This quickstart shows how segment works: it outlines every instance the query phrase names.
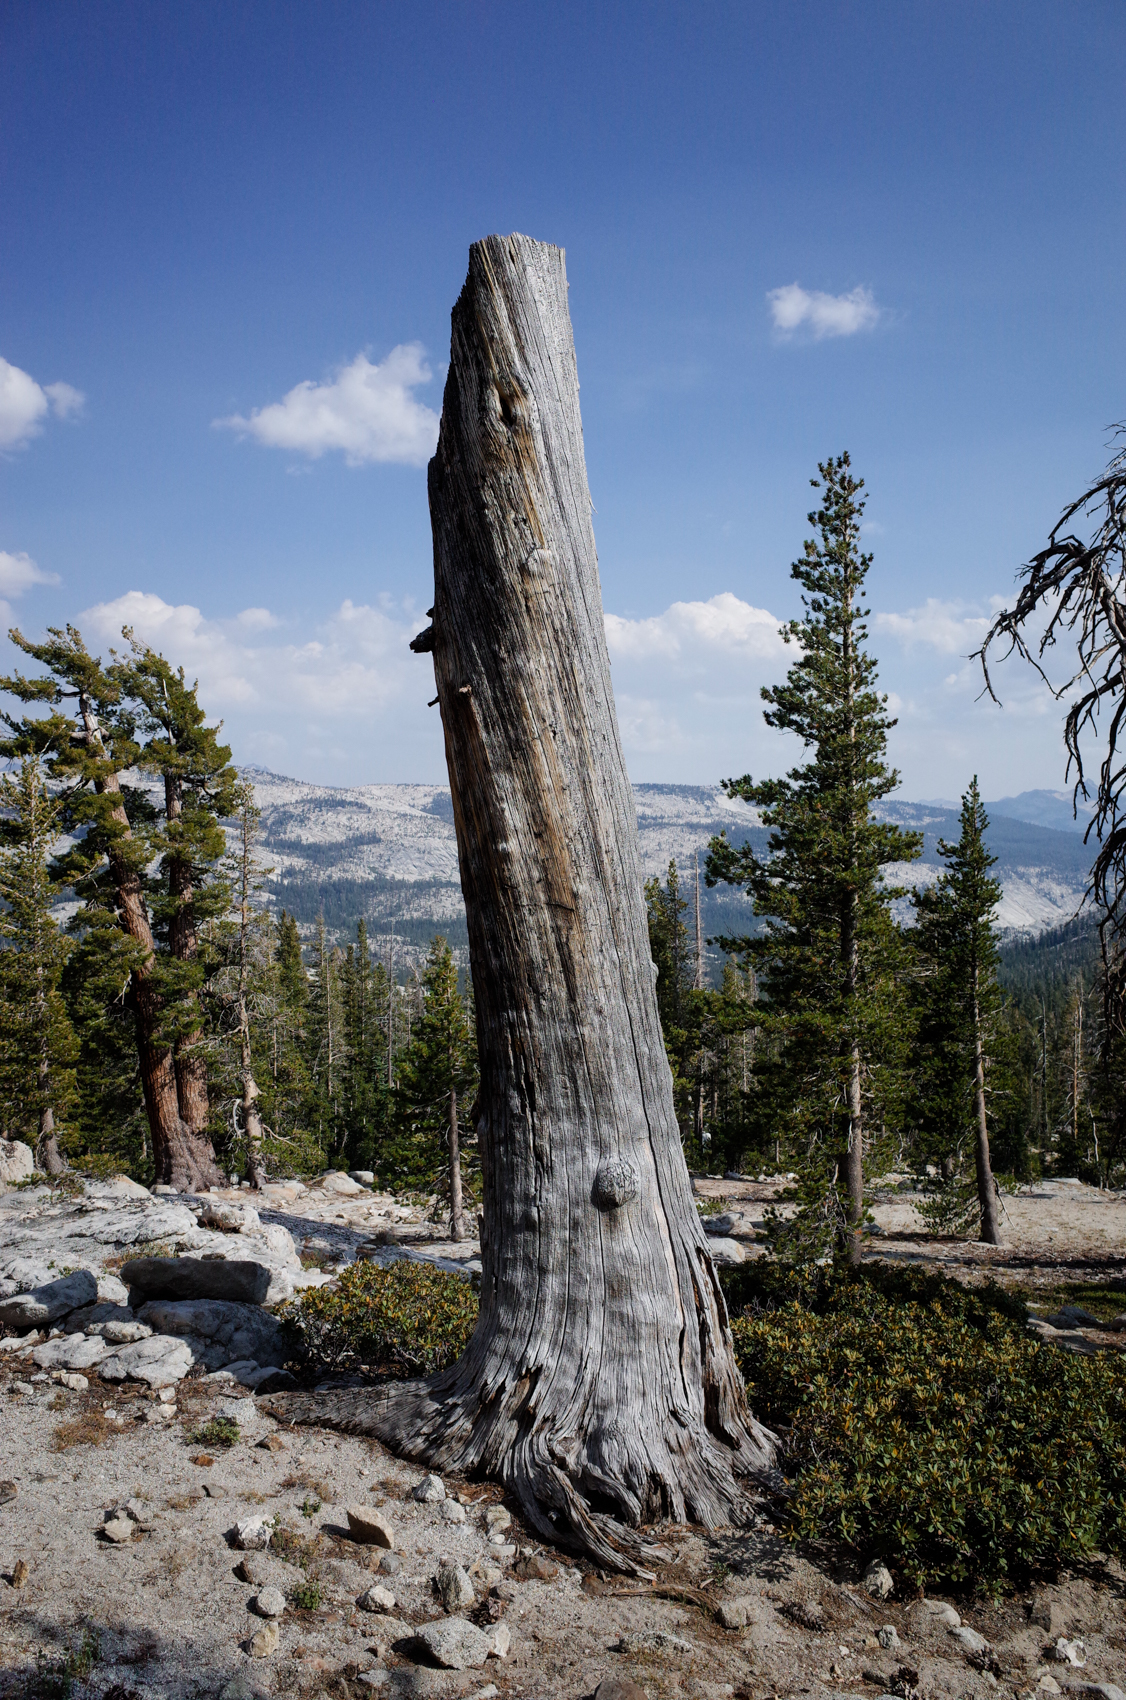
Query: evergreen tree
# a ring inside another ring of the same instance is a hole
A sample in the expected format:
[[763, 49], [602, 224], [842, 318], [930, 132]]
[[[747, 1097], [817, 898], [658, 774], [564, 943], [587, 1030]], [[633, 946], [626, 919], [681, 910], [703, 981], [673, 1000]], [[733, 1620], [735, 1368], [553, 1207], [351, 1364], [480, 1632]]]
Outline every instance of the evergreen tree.
[[[152, 1156], [158, 1180], [194, 1191], [221, 1181], [209, 1136], [181, 1116], [174, 1057], [178, 1026], [175, 1005], [180, 988], [166, 977], [167, 952], [160, 952], [149, 909], [149, 865], [160, 843], [154, 836], [155, 812], [145, 795], [122, 781], [140, 757], [134, 708], [125, 700], [121, 676], [89, 654], [76, 628], [65, 630], [50, 628], [47, 642], [34, 645], [13, 629], [12, 641], [47, 671], [35, 679], [16, 674], [0, 680], [0, 689], [49, 712], [3, 718], [11, 735], [0, 741], [0, 754], [11, 760], [29, 754], [41, 757], [60, 807], [60, 825], [72, 840], [71, 847], [53, 863], [52, 878], [73, 884], [83, 904], [73, 924], [86, 936], [82, 962], [99, 943], [116, 971], [122, 971], [134, 1025], [140, 1080], [152, 1136]], [[76, 716], [63, 712], [68, 699], [76, 702]], [[105, 971], [94, 976], [108, 989]]]
[[375, 1167], [377, 1152], [388, 1129], [390, 1104], [386, 1062], [386, 974], [381, 964], [374, 963], [363, 918], [358, 922], [356, 944], [347, 948], [341, 974], [345, 1052], [343, 1093], [346, 1127], [346, 1147], [350, 1167]]
[[61, 805], [48, 794], [38, 758], [25, 754], [16, 773], [0, 778], [0, 807], [3, 811], [3, 852], [0, 858], [0, 1104], [4, 1130], [8, 1138], [27, 1137], [34, 1146], [37, 1167], [54, 1176], [68, 1167], [59, 1143], [64, 1120], [75, 1098], [77, 1045], [59, 985], [71, 946], [50, 913], [55, 892], [49, 870], [51, 852], [60, 828]]
[[314, 1099], [306, 1054], [309, 1035], [309, 984], [303, 961], [300, 937], [294, 919], [283, 909], [269, 932], [268, 1004], [257, 1025], [254, 1056], [262, 1119], [272, 1138], [299, 1167], [320, 1162], [320, 1153], [309, 1130], [313, 1122]]
[[[988, 824], [975, 776], [962, 801], [960, 838], [955, 845], [940, 839], [937, 847], [947, 866], [933, 886], [917, 888], [913, 898], [917, 920], [914, 938], [921, 970], [918, 1042], [922, 1086], [922, 1127], [932, 1141], [937, 1137], [948, 1148], [938, 1153], [945, 1160], [966, 1141], [974, 1149], [977, 1209], [982, 1241], [1000, 1244], [998, 1197], [990, 1157], [987, 1075], [1001, 1031], [1001, 999], [997, 981], [998, 951], [995, 920], [1002, 887], [990, 872], [997, 859], [987, 849], [983, 837]], [[948, 1180], [956, 1184], [956, 1172], [950, 1172]]]
[[131, 705], [142, 742], [137, 765], [163, 782], [164, 818], [152, 831], [152, 848], [160, 858], [158, 876], [149, 880], [149, 905], [155, 939], [162, 950], [163, 1033], [171, 1037], [179, 1113], [186, 1127], [198, 1138], [209, 1122], [208, 1075], [199, 998], [209, 969], [199, 944], [203, 927], [226, 912], [230, 893], [214, 871], [227, 846], [221, 822], [238, 809], [238, 775], [230, 763], [230, 748], [219, 743], [218, 730], [206, 725], [195, 684], [188, 687], [183, 669], [174, 669], [162, 656], [137, 641], [128, 626], [122, 632], [131, 649], [131, 659], [116, 659], [109, 672], [119, 683], [123, 699]]
[[[805, 1151], [802, 1210], [788, 1237], [815, 1247], [827, 1230], [852, 1262], [858, 1261], [863, 1214], [865, 1148], [898, 1092], [906, 1019], [900, 980], [902, 944], [890, 910], [901, 890], [884, 882], [883, 869], [918, 856], [920, 837], [873, 818], [873, 807], [898, 785], [898, 774], [886, 765], [886, 735], [893, 724], [876, 687], [876, 661], [867, 654], [862, 592], [872, 558], [859, 549], [863, 482], [853, 479], [847, 453], [820, 466], [821, 506], [808, 517], [820, 535], [808, 541], [791, 574], [802, 587], [805, 613], [782, 633], [802, 651], [783, 685], [763, 690], [767, 725], [796, 734], [813, 758], [781, 779], [754, 782], [750, 775], [725, 782], [726, 791], [758, 807], [770, 832], [768, 859], [761, 860], [749, 844], [737, 849], [723, 834], [711, 842], [707, 878], [744, 886], [766, 924], [762, 937], [720, 939], [722, 946], [754, 964], [766, 1001], [763, 1022], [779, 1041], [775, 1059], [758, 1075], [773, 1117]], [[846, 1201], [840, 1198], [840, 1173], [847, 1177]]]
[[311, 1126], [321, 1150], [338, 1157], [343, 1146], [340, 1093], [344, 1075], [345, 1056], [340, 991], [340, 966], [337, 953], [329, 942], [323, 912], [318, 916], [312, 947], [312, 970], [309, 982], [307, 1055], [312, 1094]]
[[458, 974], [452, 951], [441, 935], [433, 939], [421, 978], [421, 1005], [399, 1067], [396, 1085], [397, 1137], [390, 1155], [397, 1179], [412, 1185], [432, 1185], [444, 1169], [449, 1194], [452, 1237], [464, 1238], [460, 1136], [460, 1105], [477, 1090], [476, 1040], [458, 984]]
[[240, 783], [234, 790], [235, 834], [222, 866], [223, 886], [231, 893], [232, 907], [218, 931], [214, 949], [219, 965], [208, 986], [209, 1001], [215, 1009], [219, 1029], [233, 1055], [238, 1090], [234, 1108], [235, 1146], [245, 1148], [247, 1177], [253, 1190], [260, 1190], [265, 1181], [264, 1132], [260, 1106], [261, 1093], [255, 1075], [255, 1049], [261, 1054], [261, 1023], [272, 1014], [271, 929], [269, 919], [257, 905], [268, 871], [261, 866], [257, 848], [261, 817], [251, 784]]

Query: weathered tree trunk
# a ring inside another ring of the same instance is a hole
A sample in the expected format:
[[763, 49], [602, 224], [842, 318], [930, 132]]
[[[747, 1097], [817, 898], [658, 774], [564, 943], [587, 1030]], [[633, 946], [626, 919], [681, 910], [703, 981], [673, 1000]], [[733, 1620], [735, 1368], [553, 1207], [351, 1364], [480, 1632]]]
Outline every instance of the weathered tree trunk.
[[69, 1166], [59, 1148], [57, 1131], [52, 1108], [47, 1105], [41, 1112], [35, 1154], [35, 1164], [40, 1171], [52, 1176], [57, 1176], [68, 1171]]
[[980, 1211], [980, 1237], [983, 1242], [995, 1245], [1001, 1244], [997, 1189], [992, 1171], [988, 1135], [985, 1092], [984, 1062], [980, 1014], [977, 992], [977, 970], [975, 969], [973, 1009], [975, 1046], [975, 1078], [974, 1083], [976, 1130], [975, 1147], [977, 1187]]
[[[154, 1165], [158, 1181], [185, 1191], [200, 1190], [223, 1182], [207, 1133], [194, 1134], [181, 1119], [172, 1050], [159, 1036], [162, 1001], [152, 979], [156, 952], [139, 876], [124, 856], [110, 852], [109, 861], [122, 923], [127, 934], [141, 947], [142, 961], [132, 974], [136, 1036], [143, 1092], [153, 1145]], [[116, 799], [111, 805], [112, 817], [124, 843], [133, 836], [116, 774], [109, 771], [95, 782], [98, 793]], [[79, 700], [85, 731], [91, 747], [102, 748], [101, 733], [91, 704], [84, 698]]]
[[642, 1526], [663, 1518], [714, 1525], [747, 1516], [743, 1477], [770, 1462], [773, 1438], [752, 1419], [733, 1355], [724, 1299], [691, 1196], [657, 1010], [633, 802], [620, 745], [610, 682], [562, 250], [517, 236], [488, 238], [471, 248], [468, 280], [456, 306], [439, 444], [428, 475], [436, 567], [434, 624], [414, 646], [434, 651], [470, 940], [480, 1065], [477, 1129], [484, 1177], [480, 1321], [465, 1355], [450, 1371], [390, 1392], [285, 1399], [284, 1410], [379, 1435], [399, 1452], [441, 1467], [488, 1474], [506, 1482], [539, 1535], [587, 1551], [605, 1565], [637, 1571], [656, 1554]]
[[251, 1047], [247, 1012], [243, 1001], [240, 1013], [242, 1023], [240, 1052], [242, 1091], [242, 1117], [247, 1146], [248, 1179], [253, 1190], [261, 1190], [266, 1181], [266, 1172], [262, 1149], [263, 1127], [257, 1101], [260, 1094], [253, 1076]]
[[[173, 1053], [179, 1115], [194, 1140], [205, 1134], [210, 1114], [207, 1062], [202, 1046], [202, 1026], [176, 1038]], [[198, 939], [193, 901], [194, 893], [191, 863], [187, 856], [170, 856], [169, 861], [169, 888], [175, 907], [169, 926], [168, 940], [171, 953], [177, 960], [194, 961], [198, 952]], [[173, 775], [165, 775], [166, 819], [171, 826], [182, 819], [182, 782]]]
[[449, 1096], [448, 1117], [448, 1138], [450, 1193], [450, 1229], [452, 1241], [462, 1241], [465, 1236], [465, 1229], [459, 1143], [458, 1096], [456, 1089], [451, 1089]]

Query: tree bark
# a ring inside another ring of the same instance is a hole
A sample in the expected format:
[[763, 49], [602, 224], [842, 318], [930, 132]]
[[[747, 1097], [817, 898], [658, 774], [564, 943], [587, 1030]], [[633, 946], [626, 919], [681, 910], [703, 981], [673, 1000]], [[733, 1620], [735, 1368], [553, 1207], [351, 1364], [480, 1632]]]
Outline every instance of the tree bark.
[[994, 1245], [1002, 1244], [999, 1218], [997, 1189], [992, 1170], [988, 1134], [985, 1093], [984, 1061], [980, 1015], [977, 991], [977, 972], [975, 968], [973, 1010], [975, 1045], [975, 1069], [974, 1086], [976, 1127], [975, 1148], [977, 1186], [980, 1212], [980, 1237], [983, 1242]]
[[[173, 1053], [179, 1115], [191, 1137], [197, 1141], [205, 1134], [210, 1114], [207, 1062], [202, 1046], [202, 1027], [176, 1038]], [[170, 953], [178, 960], [194, 961], [198, 951], [198, 940], [193, 901], [194, 894], [191, 864], [187, 857], [171, 855], [168, 860], [169, 891], [175, 903], [168, 936]], [[182, 784], [176, 776], [165, 775], [166, 819], [172, 827], [182, 818]]]
[[[163, 1002], [152, 980], [156, 951], [143, 895], [140, 876], [124, 856], [111, 852], [108, 859], [117, 894], [117, 906], [125, 932], [141, 947], [142, 963], [132, 971], [136, 1035], [142, 1086], [153, 1145], [154, 1165], [158, 1181], [184, 1191], [195, 1191], [223, 1183], [207, 1134], [195, 1135], [181, 1119], [172, 1050], [158, 1035]], [[116, 799], [111, 806], [111, 816], [123, 842], [133, 837], [116, 773], [107, 770], [95, 783], [98, 793]], [[102, 739], [91, 703], [83, 697], [79, 704], [89, 745], [101, 749]]]
[[474, 244], [466, 284], [455, 308], [439, 445], [428, 474], [435, 561], [435, 621], [414, 647], [434, 652], [469, 932], [480, 1064], [477, 1130], [485, 1185], [479, 1325], [462, 1360], [439, 1376], [391, 1391], [286, 1399], [285, 1411], [380, 1436], [399, 1452], [439, 1467], [499, 1477], [517, 1497], [529, 1528], [613, 1567], [639, 1573], [660, 1554], [643, 1528], [662, 1517], [714, 1526], [748, 1517], [744, 1478], [771, 1462], [774, 1438], [752, 1419], [733, 1355], [726, 1306], [691, 1196], [658, 1016], [633, 803], [619, 741], [610, 680], [562, 250], [515, 235]]
[[451, 1238], [456, 1242], [465, 1238], [465, 1229], [459, 1144], [458, 1107], [458, 1095], [456, 1089], [451, 1089], [449, 1096], [448, 1117], [448, 1143], [449, 1157]]
[[41, 1112], [35, 1154], [35, 1166], [45, 1173], [54, 1177], [68, 1172], [69, 1166], [59, 1148], [57, 1131], [55, 1126], [53, 1109], [47, 1105]]

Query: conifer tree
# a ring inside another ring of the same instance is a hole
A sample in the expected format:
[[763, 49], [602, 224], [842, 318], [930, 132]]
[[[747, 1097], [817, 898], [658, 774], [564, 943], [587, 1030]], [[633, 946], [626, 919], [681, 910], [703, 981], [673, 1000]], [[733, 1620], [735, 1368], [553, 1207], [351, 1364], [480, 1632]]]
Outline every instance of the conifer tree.
[[257, 848], [261, 817], [251, 784], [239, 783], [233, 793], [235, 828], [234, 839], [223, 863], [224, 884], [231, 896], [231, 910], [219, 930], [217, 943], [220, 966], [209, 987], [209, 999], [217, 1006], [220, 1030], [234, 1051], [238, 1088], [236, 1132], [247, 1153], [247, 1177], [253, 1190], [260, 1190], [265, 1181], [264, 1132], [260, 1106], [261, 1093], [255, 1075], [255, 1039], [261, 1052], [261, 1018], [269, 1015], [272, 991], [270, 921], [255, 904], [270, 870], [262, 868]]
[[421, 1006], [399, 1068], [396, 1090], [398, 1137], [393, 1158], [398, 1177], [413, 1184], [432, 1184], [444, 1167], [450, 1198], [451, 1236], [456, 1239], [464, 1238], [460, 1136], [461, 1104], [477, 1089], [476, 1041], [458, 985], [458, 971], [450, 947], [440, 935], [433, 939], [421, 978]]
[[188, 686], [183, 668], [175, 669], [162, 656], [137, 641], [128, 626], [122, 630], [132, 657], [116, 660], [108, 672], [119, 682], [123, 699], [132, 705], [143, 740], [137, 766], [161, 780], [164, 794], [164, 822], [152, 832], [152, 848], [160, 858], [159, 878], [148, 886], [154, 936], [167, 953], [161, 975], [165, 1007], [162, 1030], [172, 1038], [179, 1116], [195, 1137], [203, 1135], [209, 1122], [208, 1075], [199, 998], [208, 969], [200, 951], [201, 928], [226, 911], [229, 893], [214, 871], [227, 846], [220, 820], [237, 812], [238, 775], [230, 763], [230, 748], [219, 743], [218, 729], [207, 726], [195, 684]]
[[261, 1115], [276, 1141], [297, 1153], [307, 1150], [313, 1118], [313, 1096], [306, 1053], [309, 1035], [309, 984], [303, 961], [301, 943], [295, 919], [283, 908], [270, 931], [268, 1010], [259, 1022], [256, 1079], [261, 1091]]
[[49, 869], [52, 848], [60, 829], [61, 805], [48, 794], [38, 758], [25, 754], [17, 771], [0, 779], [0, 807], [4, 812], [0, 876], [0, 1112], [7, 1137], [30, 1136], [38, 1168], [55, 1176], [68, 1166], [60, 1147], [61, 1125], [74, 1098], [77, 1044], [59, 987], [71, 945], [50, 914], [55, 893]]
[[[903, 999], [898, 977], [903, 948], [890, 906], [901, 891], [884, 883], [883, 869], [918, 856], [920, 838], [874, 818], [873, 807], [897, 786], [899, 775], [886, 764], [887, 733], [894, 724], [876, 687], [876, 662], [865, 650], [863, 587], [873, 557], [860, 552], [863, 481], [853, 479], [848, 453], [819, 466], [820, 507], [807, 517], [818, 533], [792, 568], [806, 612], [781, 634], [802, 651], [781, 686], [763, 689], [766, 724], [797, 735], [812, 758], [782, 778], [755, 782], [750, 775], [724, 782], [726, 791], [758, 807], [770, 832], [768, 858], [761, 860], [750, 845], [737, 848], [722, 834], [711, 842], [707, 878], [744, 886], [766, 924], [761, 938], [720, 938], [723, 947], [753, 962], [766, 1000], [763, 1022], [779, 1041], [768, 1083], [773, 1114], [805, 1148], [804, 1205], [792, 1237], [830, 1232], [851, 1263], [859, 1260], [863, 1213], [865, 1139], [896, 1084], [896, 1049], [903, 1039]], [[845, 1200], [840, 1199], [840, 1173], [846, 1177]]]
[[[154, 853], [154, 811], [144, 795], [124, 784], [121, 777], [139, 758], [135, 713], [123, 696], [122, 680], [88, 652], [76, 627], [50, 628], [47, 642], [34, 645], [13, 629], [11, 640], [47, 671], [34, 679], [17, 674], [0, 679], [0, 689], [49, 712], [4, 719], [11, 735], [0, 741], [0, 754], [11, 760], [29, 754], [41, 756], [60, 807], [60, 824], [74, 842], [54, 863], [51, 875], [74, 885], [84, 905], [74, 923], [90, 937], [111, 947], [116, 971], [124, 971], [134, 1023], [140, 1079], [152, 1137], [152, 1153], [157, 1179], [186, 1190], [198, 1190], [222, 1180], [207, 1131], [190, 1125], [181, 1117], [173, 1050], [177, 1033], [175, 1011], [169, 1011], [164, 969], [148, 906], [148, 868]], [[76, 703], [76, 715], [63, 712], [68, 700]], [[179, 989], [171, 984], [173, 1005]]]
[[946, 1127], [948, 1140], [972, 1129], [981, 1240], [991, 1244], [1000, 1244], [998, 1196], [991, 1166], [986, 1074], [1000, 1030], [1001, 997], [997, 983], [998, 949], [995, 922], [1002, 886], [990, 872], [997, 859], [988, 850], [983, 839], [988, 822], [975, 777], [962, 799], [960, 837], [956, 845], [940, 839], [937, 847], [947, 866], [933, 886], [917, 888], [913, 899], [917, 917], [915, 940], [923, 971], [919, 1046], [927, 1089], [924, 1100], [930, 1123]]

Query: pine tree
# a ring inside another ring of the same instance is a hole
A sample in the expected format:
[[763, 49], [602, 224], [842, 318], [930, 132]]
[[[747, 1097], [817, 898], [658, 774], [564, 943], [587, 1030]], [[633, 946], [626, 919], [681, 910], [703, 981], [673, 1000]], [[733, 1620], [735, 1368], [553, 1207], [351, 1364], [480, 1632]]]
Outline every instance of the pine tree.
[[962, 1133], [972, 1131], [981, 1240], [1000, 1244], [998, 1196], [992, 1172], [989, 1141], [986, 1077], [1000, 1023], [1001, 1000], [997, 980], [998, 951], [995, 922], [1002, 886], [989, 872], [998, 859], [985, 848], [984, 836], [988, 823], [975, 776], [962, 801], [960, 838], [956, 845], [940, 839], [937, 847], [947, 866], [934, 885], [917, 889], [913, 899], [917, 917], [915, 943], [923, 971], [919, 1044], [924, 1066], [926, 1112], [931, 1124], [945, 1125], [955, 1144]]
[[347, 1128], [346, 1145], [350, 1167], [375, 1167], [377, 1152], [388, 1127], [390, 1102], [386, 1063], [386, 974], [381, 964], [374, 963], [363, 918], [358, 922], [356, 943], [347, 949], [342, 971], [342, 1000], [346, 1056], [343, 1092]]
[[160, 858], [158, 879], [149, 881], [149, 904], [155, 938], [167, 955], [160, 968], [164, 1001], [163, 1031], [172, 1037], [179, 1114], [194, 1136], [204, 1135], [209, 1120], [208, 1075], [199, 998], [208, 972], [199, 941], [205, 923], [225, 913], [230, 893], [214, 871], [227, 846], [220, 821], [237, 810], [238, 775], [230, 763], [230, 748], [220, 744], [217, 729], [207, 726], [195, 684], [188, 687], [183, 669], [174, 669], [162, 656], [138, 642], [128, 626], [122, 632], [131, 649], [131, 659], [116, 659], [109, 671], [133, 709], [143, 740], [137, 766], [163, 781], [164, 822], [153, 831], [152, 848]]
[[[920, 837], [874, 819], [873, 808], [898, 785], [899, 775], [886, 764], [887, 733], [894, 724], [876, 687], [876, 661], [867, 654], [862, 593], [872, 557], [859, 551], [863, 482], [853, 479], [847, 453], [820, 466], [821, 505], [808, 519], [818, 532], [791, 571], [803, 590], [804, 613], [781, 634], [802, 651], [782, 686], [764, 689], [766, 724], [797, 735], [813, 758], [781, 779], [754, 782], [750, 775], [724, 782], [726, 791], [758, 807], [770, 832], [768, 859], [761, 860], [750, 845], [736, 848], [722, 835], [711, 842], [707, 878], [744, 886], [767, 925], [761, 938], [722, 938], [720, 944], [754, 964], [766, 1001], [763, 1022], [779, 1041], [774, 1063], [760, 1074], [774, 1115], [806, 1152], [803, 1207], [790, 1239], [806, 1236], [812, 1248], [828, 1230], [852, 1263], [859, 1260], [863, 1216], [865, 1144], [895, 1095], [905, 1029], [900, 973], [902, 945], [890, 908], [900, 889], [884, 883], [883, 869], [918, 856]], [[838, 1196], [841, 1171], [847, 1178], [847, 1205]]]
[[47, 792], [38, 758], [25, 754], [16, 773], [0, 778], [0, 809], [4, 810], [3, 849], [0, 861], [0, 1105], [7, 1137], [30, 1136], [38, 1168], [55, 1176], [68, 1166], [59, 1144], [63, 1123], [75, 1097], [77, 1045], [59, 985], [71, 946], [50, 913], [55, 892], [49, 869], [51, 852], [60, 827], [62, 808]]
[[681, 897], [677, 864], [674, 859], [669, 862], [664, 884], [656, 876], [644, 884], [650, 951], [656, 970], [656, 993], [665, 1049], [672, 1075], [675, 1109], [687, 1158], [699, 1164], [703, 1156], [694, 1137], [692, 1059], [698, 1047], [696, 1042], [699, 1011], [691, 1008], [694, 976], [685, 916], [689, 904]]
[[340, 1114], [340, 1092], [344, 1075], [345, 1055], [340, 990], [340, 966], [338, 954], [329, 941], [323, 913], [318, 916], [312, 947], [312, 970], [309, 985], [307, 1058], [313, 1094], [311, 1122], [320, 1148], [327, 1155], [338, 1155], [343, 1144]]
[[262, 1120], [271, 1131], [272, 1139], [287, 1149], [292, 1161], [320, 1163], [319, 1147], [313, 1148], [310, 1128], [315, 1106], [306, 1055], [309, 1033], [309, 983], [303, 961], [300, 937], [294, 919], [283, 909], [269, 932], [268, 1006], [259, 1022], [255, 1046], [256, 1081], [260, 1087]]
[[[0, 741], [0, 754], [10, 759], [30, 754], [41, 756], [60, 808], [60, 822], [72, 845], [52, 866], [52, 877], [73, 884], [83, 904], [74, 924], [87, 935], [86, 962], [95, 943], [103, 944], [116, 972], [123, 970], [135, 1033], [140, 1079], [152, 1136], [152, 1156], [158, 1179], [190, 1191], [221, 1182], [209, 1136], [181, 1117], [174, 1058], [178, 1027], [175, 1004], [179, 989], [174, 978], [166, 983], [166, 961], [158, 947], [148, 906], [149, 866], [156, 849], [155, 812], [145, 796], [121, 779], [140, 757], [135, 713], [124, 697], [122, 679], [89, 653], [75, 627], [50, 629], [47, 642], [34, 645], [13, 629], [11, 640], [47, 671], [35, 679], [16, 674], [0, 680], [0, 687], [25, 703], [46, 707], [49, 712], [3, 718], [11, 735]], [[62, 711], [67, 700], [76, 702], [76, 716]], [[106, 986], [106, 973], [95, 975]]]
[[269, 871], [262, 867], [257, 849], [261, 817], [251, 784], [239, 783], [232, 796], [235, 830], [232, 843], [222, 863], [223, 883], [231, 895], [232, 909], [216, 933], [215, 950], [219, 965], [208, 986], [208, 999], [217, 1014], [218, 1028], [233, 1053], [238, 1086], [236, 1143], [245, 1147], [248, 1179], [253, 1190], [260, 1190], [265, 1183], [264, 1130], [260, 1106], [261, 1093], [255, 1075], [254, 1049], [261, 1051], [261, 1020], [272, 1015], [271, 930], [269, 918], [257, 904]]
[[421, 1006], [399, 1068], [396, 1090], [398, 1137], [392, 1158], [398, 1178], [413, 1185], [432, 1184], [444, 1168], [449, 1194], [452, 1238], [464, 1238], [460, 1136], [460, 1105], [476, 1090], [477, 1076], [475, 1039], [459, 989], [457, 967], [450, 947], [440, 935], [433, 939], [421, 978]]

